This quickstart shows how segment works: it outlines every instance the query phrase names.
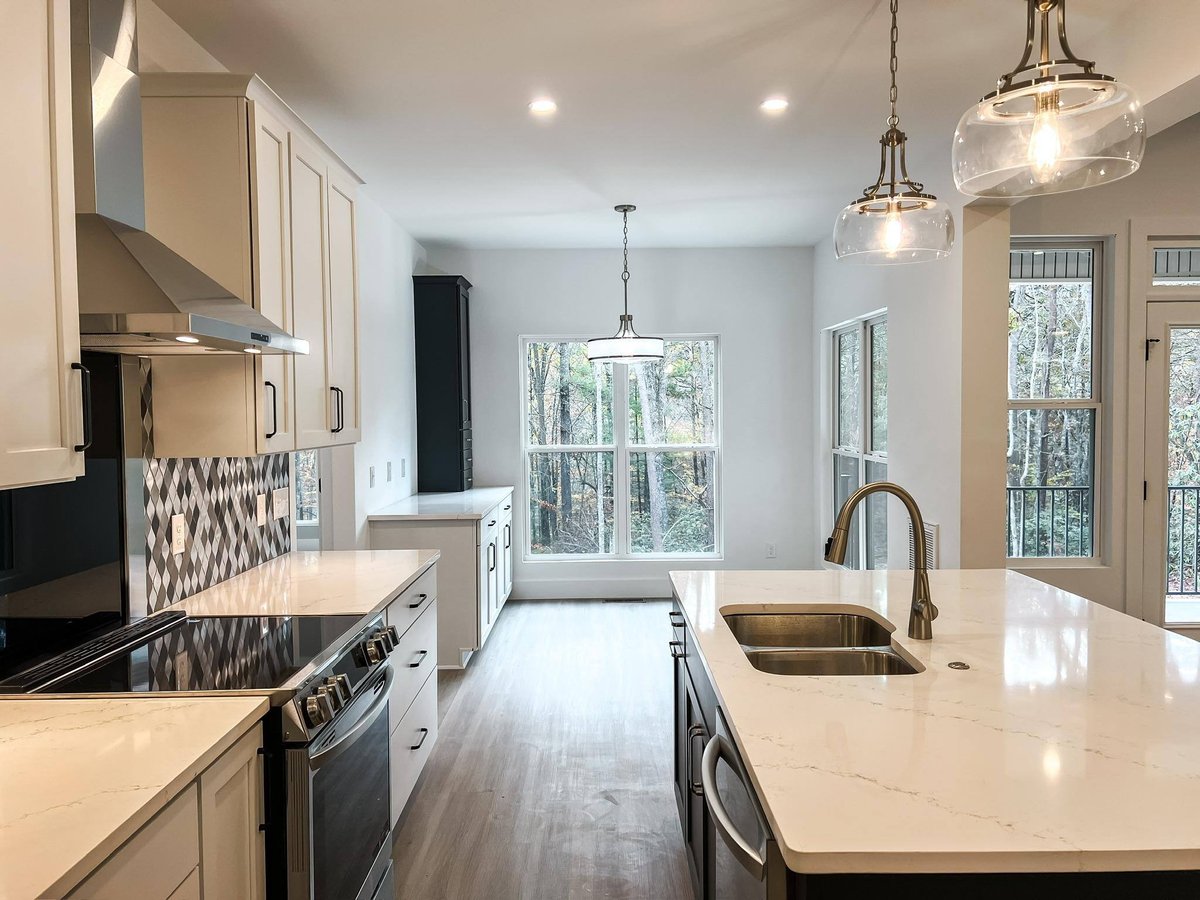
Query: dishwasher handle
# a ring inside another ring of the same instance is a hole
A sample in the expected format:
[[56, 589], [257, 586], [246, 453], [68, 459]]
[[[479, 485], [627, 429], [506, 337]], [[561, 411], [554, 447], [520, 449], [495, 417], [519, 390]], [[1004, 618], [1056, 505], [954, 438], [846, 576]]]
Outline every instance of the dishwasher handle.
[[[724, 806], [717, 789], [717, 763], [723, 758], [740, 779], [744, 778], [734, 750], [728, 739], [723, 734], [717, 733], [710, 739], [703, 752], [701, 768], [701, 780], [705, 802], [713, 818], [715, 829], [724, 841], [733, 855], [750, 874], [761, 882], [765, 875], [765, 858], [766, 852], [765, 837], [756, 849], [737, 829]], [[765, 836], [765, 829], [760, 824], [760, 830]], [[751, 787], [745, 784], [745, 789], [750, 793]]]

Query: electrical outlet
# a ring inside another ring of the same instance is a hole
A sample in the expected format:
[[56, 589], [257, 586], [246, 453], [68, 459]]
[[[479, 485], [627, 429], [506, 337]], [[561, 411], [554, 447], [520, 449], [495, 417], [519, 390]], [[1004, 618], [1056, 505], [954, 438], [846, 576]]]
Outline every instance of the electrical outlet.
[[768, 542], [766, 545], [766, 559], [773, 559], [777, 558], [777, 545], [773, 542]]
[[370, 466], [368, 471], [369, 473], [369, 487], [372, 488], [375, 486], [375, 466]]
[[392, 463], [389, 459], [386, 464], [386, 479], [389, 484], [392, 480]]
[[289, 515], [290, 509], [290, 492], [289, 488], [281, 488], [273, 490], [271, 503], [272, 509], [272, 516], [274, 520], [279, 520]]
[[186, 515], [182, 514], [175, 514], [171, 516], [170, 524], [171, 528], [170, 532], [171, 550], [172, 554], [181, 554], [186, 551], [187, 531]]
[[267, 496], [264, 492], [256, 496], [256, 520], [257, 526], [261, 527], [267, 525]]

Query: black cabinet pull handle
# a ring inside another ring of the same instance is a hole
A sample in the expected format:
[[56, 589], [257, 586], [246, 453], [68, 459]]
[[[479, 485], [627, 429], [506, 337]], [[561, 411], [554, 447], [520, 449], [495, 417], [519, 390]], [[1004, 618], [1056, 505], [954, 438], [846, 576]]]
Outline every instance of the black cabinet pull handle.
[[264, 435], [266, 439], [272, 439], [278, 432], [277, 395], [277, 389], [273, 382], [266, 380], [264, 382], [264, 388], [270, 387], [271, 391], [272, 423], [272, 430]]
[[410, 668], [419, 668], [428, 654], [429, 650], [420, 650], [416, 661], [408, 664]]
[[83, 441], [79, 444], [74, 445], [75, 452], [83, 452], [90, 448], [93, 442], [92, 423], [92, 387], [90, 370], [80, 362], [72, 362], [71, 369], [81, 371], [82, 417]]
[[682, 649], [683, 647], [683, 641], [673, 640], [668, 643], [672, 658], [677, 659], [683, 658], [684, 654]]
[[494, 526], [496, 524], [496, 520], [494, 519], [490, 521], [489, 520], [488, 527]]
[[420, 749], [424, 743], [429, 733], [429, 728], [420, 728], [419, 730], [421, 734], [420, 740], [415, 744], [410, 747], [410, 750], [415, 751]]
[[488, 571], [489, 573], [495, 570], [496, 564], [496, 544], [493, 542], [488, 545]]
[[689, 788], [692, 793], [697, 796], [704, 796], [704, 791], [703, 782], [692, 780], [691, 767], [692, 749], [694, 745], [694, 741], [698, 737], [702, 739], [702, 744], [707, 744], [707, 736], [704, 726], [700, 724], [695, 724], [689, 729], [688, 736], [688, 755], [689, 765], [688, 776]]
[[505, 539], [504, 548], [507, 549], [511, 547], [511, 525], [505, 524]]
[[342, 431], [344, 427], [344, 394], [341, 388], [331, 386], [330, 391], [334, 393], [337, 402], [335, 408], [337, 426], [331, 428], [331, 433], [338, 433]]
[[418, 595], [416, 602], [408, 604], [410, 609], [415, 609], [421, 606], [429, 596], [425, 593], [422, 593]]
[[507, 511], [511, 509], [511, 504], [508, 504], [503, 507], [504, 511]]

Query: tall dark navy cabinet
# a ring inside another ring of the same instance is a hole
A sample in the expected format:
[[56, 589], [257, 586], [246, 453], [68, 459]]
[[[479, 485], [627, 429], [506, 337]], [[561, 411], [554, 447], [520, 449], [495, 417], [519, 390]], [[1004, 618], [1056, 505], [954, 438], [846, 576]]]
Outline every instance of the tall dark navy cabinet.
[[469, 333], [469, 293], [472, 285], [461, 275], [415, 275], [414, 282], [415, 343], [418, 453], [417, 466], [417, 492], [455, 492], [470, 489], [473, 483]]

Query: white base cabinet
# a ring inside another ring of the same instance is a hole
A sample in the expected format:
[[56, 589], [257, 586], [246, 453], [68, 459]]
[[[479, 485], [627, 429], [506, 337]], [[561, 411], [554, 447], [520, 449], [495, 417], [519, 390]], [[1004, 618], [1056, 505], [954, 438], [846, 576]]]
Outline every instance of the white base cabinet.
[[438, 601], [436, 568], [432, 568], [391, 603], [385, 613], [387, 624], [395, 627], [400, 634], [399, 642], [388, 658], [395, 673], [389, 701], [390, 810], [393, 826], [399, 820], [436, 742], [438, 729], [437, 672]]
[[407, 517], [384, 514], [368, 518], [371, 549], [438, 549], [441, 554], [439, 570], [438, 663], [442, 668], [465, 668], [472, 654], [484, 645], [512, 588], [512, 490], [479, 518], [417, 516]]
[[261, 900], [265, 895], [263, 834], [261, 830], [263, 790], [259, 751], [262, 745], [261, 725], [256, 725], [68, 895], [68, 900], [226, 900]]

